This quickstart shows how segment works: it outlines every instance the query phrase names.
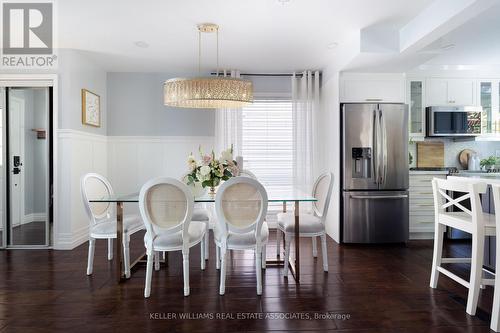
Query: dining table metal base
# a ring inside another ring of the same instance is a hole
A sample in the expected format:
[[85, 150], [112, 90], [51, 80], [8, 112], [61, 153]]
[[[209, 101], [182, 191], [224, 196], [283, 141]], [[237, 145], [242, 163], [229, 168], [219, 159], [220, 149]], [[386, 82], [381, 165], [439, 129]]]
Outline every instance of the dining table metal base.
[[[123, 251], [122, 253], [123, 245], [123, 206], [124, 202], [120, 201], [117, 201], [116, 214], [117, 212], [117, 238], [115, 251], [117, 278], [117, 282], [119, 283], [127, 280], [124, 270]], [[290, 258], [288, 261], [289, 269], [297, 284], [300, 282], [300, 254], [299, 211], [299, 201], [294, 201], [294, 227], [295, 257], [294, 259]], [[280, 259], [280, 249], [277, 249], [277, 259], [273, 260], [266, 260], [266, 267], [284, 267], [285, 263], [285, 259]], [[146, 254], [145, 252], [130, 264], [130, 270], [140, 263], [144, 263], [148, 262], [144, 258]], [[167, 252], [164, 260], [160, 261], [168, 265], [168, 252]], [[286, 201], [283, 201], [283, 212], [286, 213], [287, 208]]]

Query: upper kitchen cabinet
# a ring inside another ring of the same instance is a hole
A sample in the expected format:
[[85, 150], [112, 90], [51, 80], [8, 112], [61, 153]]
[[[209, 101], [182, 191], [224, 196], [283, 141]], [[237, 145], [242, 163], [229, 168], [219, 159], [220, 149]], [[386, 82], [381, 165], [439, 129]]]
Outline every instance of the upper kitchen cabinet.
[[482, 126], [482, 131], [483, 135], [494, 134], [500, 134], [500, 125], [498, 121], [500, 113], [500, 80], [482, 79], [478, 81], [478, 88], [479, 104], [483, 107]]
[[425, 79], [408, 79], [407, 84], [407, 103], [409, 107], [409, 134], [412, 139], [417, 140], [423, 140], [425, 136]]
[[433, 78], [427, 80], [426, 99], [426, 105], [429, 106], [457, 105], [475, 105], [475, 81], [472, 79], [441, 79]]
[[396, 103], [405, 103], [405, 78], [404, 74], [392, 74], [343, 73], [340, 82], [340, 102], [347, 102]]

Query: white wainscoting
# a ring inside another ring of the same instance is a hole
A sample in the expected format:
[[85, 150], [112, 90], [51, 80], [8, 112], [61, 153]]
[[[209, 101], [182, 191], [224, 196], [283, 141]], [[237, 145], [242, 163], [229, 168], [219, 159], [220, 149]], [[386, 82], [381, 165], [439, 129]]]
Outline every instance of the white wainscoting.
[[125, 137], [119, 136], [109, 136], [108, 141], [109, 158], [108, 163], [109, 168], [108, 170], [109, 178], [117, 193], [129, 193], [138, 192], [143, 184], [150, 179], [156, 177], [163, 176], [179, 178], [187, 172], [187, 157], [192, 152], [197, 158], [200, 145], [204, 152], [211, 152], [213, 146], [214, 138], [203, 136], [177, 136], [149, 137], [129, 136]]
[[[187, 171], [186, 158], [192, 152], [197, 155], [200, 145], [205, 152], [211, 152], [215, 138], [202, 136], [174, 137], [149, 137], [129, 136], [125, 137], [97, 135], [74, 130], [65, 129], [58, 131], [59, 157], [57, 165], [59, 176], [59, 189], [58, 222], [55, 228], [54, 249], [72, 249], [88, 240], [88, 220], [84, 210], [80, 189], [80, 180], [83, 174], [90, 172], [96, 172], [108, 177], [117, 194], [125, 194], [137, 192], [146, 181], [154, 177], [165, 176], [179, 178]], [[126, 204], [124, 213], [138, 213], [137, 204]]]
[[108, 140], [106, 136], [93, 134], [75, 130], [65, 129], [59, 129], [57, 135], [59, 148], [57, 166], [57, 171], [59, 176], [58, 183], [58, 199], [57, 223], [54, 227], [54, 249], [72, 249], [88, 240], [88, 226], [89, 222], [84, 210], [80, 188], [80, 180], [83, 174], [90, 172], [95, 172], [108, 176]]

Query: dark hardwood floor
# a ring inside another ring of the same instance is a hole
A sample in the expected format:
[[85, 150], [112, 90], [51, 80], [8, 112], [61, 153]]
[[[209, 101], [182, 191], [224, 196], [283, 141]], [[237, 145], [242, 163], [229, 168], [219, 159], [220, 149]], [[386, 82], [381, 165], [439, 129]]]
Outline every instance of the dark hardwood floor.
[[[46, 226], [45, 221], [36, 221], [20, 225], [14, 227], [12, 231], [12, 244], [21, 246], [24, 245], [42, 245], [46, 244], [46, 236], [45, 232]], [[3, 240], [3, 231], [0, 231], [0, 244]], [[53, 234], [49, 230], [49, 235]], [[51, 224], [50, 227], [51, 230]]]
[[[168, 267], [162, 266], [160, 271], [153, 273], [152, 293], [149, 299], [143, 299], [145, 266], [138, 267], [130, 280], [119, 285], [115, 283], [114, 264], [106, 260], [106, 241], [97, 241], [94, 274], [86, 277], [87, 243], [71, 251], [28, 250], [0, 251], [0, 331], [5, 332], [128, 332], [155, 331], [163, 332], [286, 331], [315, 331], [338, 330], [344, 332], [488, 332], [492, 301], [492, 290], [489, 286], [481, 295], [478, 315], [473, 317], [465, 313], [466, 289], [441, 275], [438, 289], [433, 290], [428, 287], [432, 252], [432, 241], [412, 241], [406, 246], [340, 246], [330, 240], [328, 245], [330, 272], [323, 274], [320, 250], [318, 259], [312, 260], [310, 240], [305, 238], [302, 242], [302, 283], [298, 285], [281, 277], [281, 269], [268, 268], [263, 275], [264, 288], [262, 297], [256, 296], [253, 254], [249, 252], [234, 252], [227, 269], [226, 296], [218, 296], [219, 275], [214, 262], [215, 253], [213, 243], [210, 249], [211, 258], [205, 271], [200, 271], [199, 246], [191, 252], [191, 296], [183, 297], [181, 254], [171, 253]], [[469, 251], [467, 243], [447, 244], [445, 252], [457, 257]], [[143, 250], [142, 234], [135, 234], [131, 242], [133, 258]], [[455, 265], [455, 270], [465, 277], [469, 275], [466, 266]], [[267, 256], [275, 256], [274, 238], [271, 240]], [[241, 318], [254, 315], [257, 319]], [[191, 319], [180, 319], [188, 314]]]

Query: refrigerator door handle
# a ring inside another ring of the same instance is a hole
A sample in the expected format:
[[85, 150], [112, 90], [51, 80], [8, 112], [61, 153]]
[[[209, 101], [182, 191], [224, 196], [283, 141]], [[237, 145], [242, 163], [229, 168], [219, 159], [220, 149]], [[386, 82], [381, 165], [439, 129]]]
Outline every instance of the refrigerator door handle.
[[378, 170], [379, 172], [378, 150], [378, 127], [377, 110], [373, 110], [372, 135], [372, 144], [373, 148], [372, 159], [372, 166], [374, 173], [374, 181], [377, 185], [379, 182], [379, 175]]
[[387, 196], [381, 195], [369, 195], [365, 196], [361, 195], [351, 195], [350, 198], [355, 199], [403, 199], [408, 198], [408, 195], [402, 195], [391, 195]]
[[386, 181], [387, 175], [387, 133], [385, 118], [385, 117], [382, 110], [379, 110], [379, 116], [381, 132], [380, 137], [381, 135], [381, 147], [382, 145], [381, 153], [382, 157], [381, 166], [382, 169], [380, 179], [381, 179], [380, 183], [384, 185]]

